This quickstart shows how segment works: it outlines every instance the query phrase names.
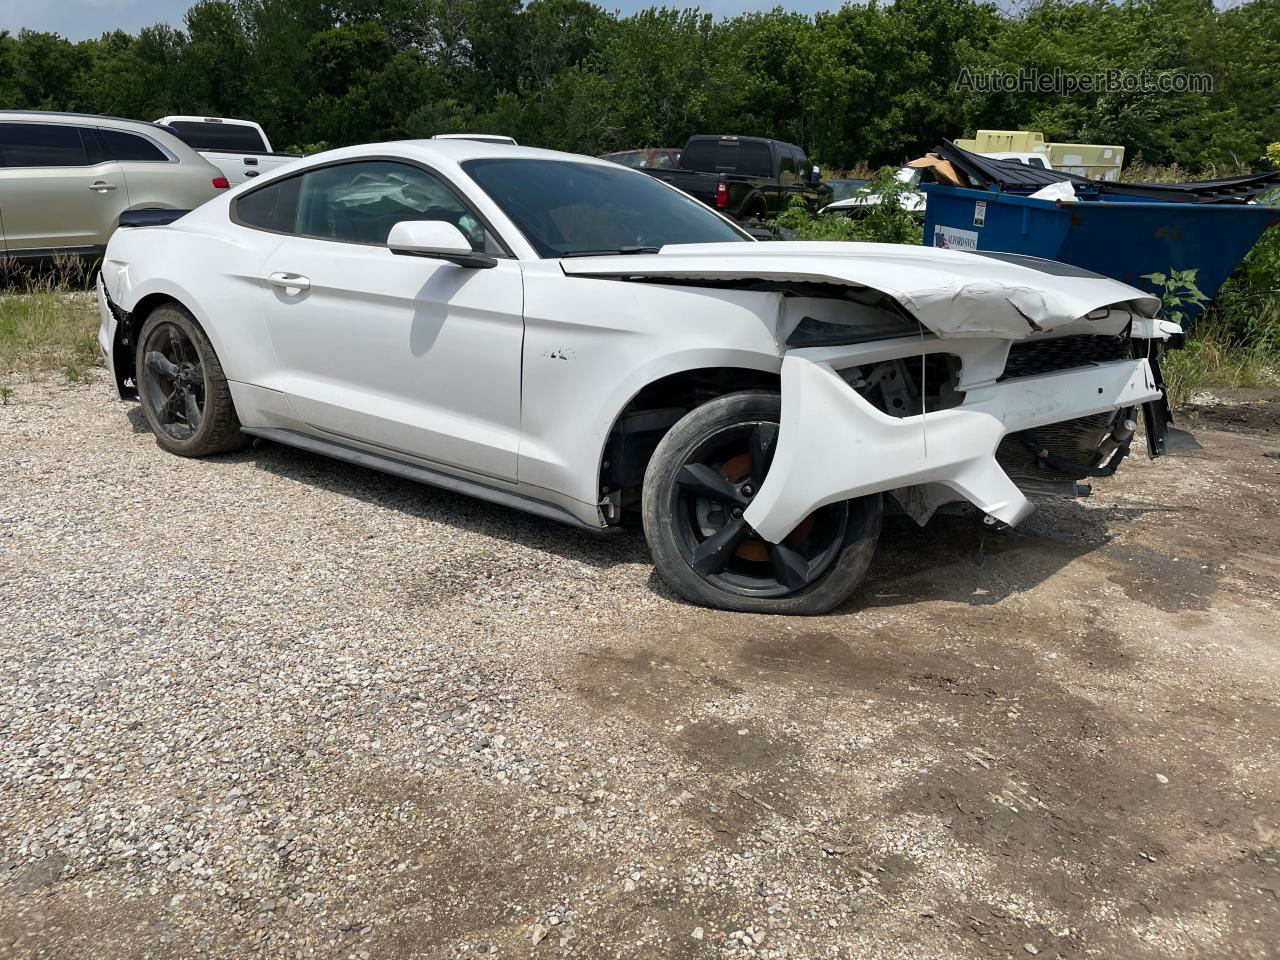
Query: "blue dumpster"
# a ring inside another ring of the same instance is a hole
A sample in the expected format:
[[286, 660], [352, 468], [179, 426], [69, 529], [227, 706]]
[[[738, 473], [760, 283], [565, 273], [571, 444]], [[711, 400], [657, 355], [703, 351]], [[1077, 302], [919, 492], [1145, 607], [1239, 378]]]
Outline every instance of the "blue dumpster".
[[1162, 202], [1108, 195], [1105, 199], [1054, 201], [1008, 193], [935, 184], [921, 184], [927, 195], [924, 244], [959, 249], [1008, 252], [1062, 261], [1160, 294], [1142, 275], [1197, 268], [1197, 286], [1211, 298], [1268, 227], [1280, 223], [1280, 207], [1258, 205]]

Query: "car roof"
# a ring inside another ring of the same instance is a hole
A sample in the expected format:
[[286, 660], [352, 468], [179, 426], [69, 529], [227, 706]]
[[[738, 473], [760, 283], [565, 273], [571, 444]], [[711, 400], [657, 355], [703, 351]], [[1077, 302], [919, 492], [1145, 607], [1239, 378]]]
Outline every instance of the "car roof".
[[19, 110], [0, 110], [0, 119], [33, 120], [82, 124], [87, 123], [98, 126], [126, 129], [142, 127], [150, 131], [165, 129], [151, 122], [100, 114], [53, 111]]
[[443, 140], [466, 139], [492, 143], [504, 144], [513, 146], [518, 144], [514, 138], [504, 134], [466, 133], [435, 134], [431, 140]]
[[162, 125], [177, 122], [184, 122], [207, 123], [220, 125], [245, 126], [261, 129], [260, 124], [254, 121], [236, 118], [230, 118], [189, 115], [168, 115], [154, 122]]
[[453, 138], [407, 140], [359, 145], [341, 148], [307, 158], [311, 160], [321, 157], [341, 159], [400, 152], [425, 161], [444, 160], [457, 164], [473, 159], [537, 159], [588, 163], [616, 169], [616, 165], [594, 157], [539, 148]]
[[0, 110], [0, 121], [39, 122], [80, 126], [89, 126], [141, 133], [159, 142], [180, 162], [208, 166], [213, 170], [217, 170], [170, 130], [161, 125], [150, 122], [97, 114], [50, 111], [16, 110]]
[[729, 140], [741, 142], [772, 143], [787, 147], [792, 147], [805, 153], [803, 148], [796, 144], [790, 142], [777, 139], [754, 136], [723, 134], [696, 134], [689, 138], [690, 141], [699, 140]]

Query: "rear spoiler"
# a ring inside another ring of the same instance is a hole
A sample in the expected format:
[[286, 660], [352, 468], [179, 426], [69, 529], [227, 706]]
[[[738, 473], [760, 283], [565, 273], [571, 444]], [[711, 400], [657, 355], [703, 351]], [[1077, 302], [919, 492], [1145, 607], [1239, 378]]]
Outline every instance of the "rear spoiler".
[[119, 217], [119, 227], [136, 227], [159, 226], [171, 224], [191, 211], [188, 210], [159, 209], [144, 209], [124, 212]]

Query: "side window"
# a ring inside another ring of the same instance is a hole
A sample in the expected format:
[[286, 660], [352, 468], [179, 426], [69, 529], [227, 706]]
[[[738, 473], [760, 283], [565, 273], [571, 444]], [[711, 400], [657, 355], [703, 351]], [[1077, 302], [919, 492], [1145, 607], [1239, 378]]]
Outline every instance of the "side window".
[[299, 191], [302, 177], [294, 176], [270, 184], [247, 193], [235, 201], [235, 218], [246, 225], [277, 232], [291, 233], [295, 231]]
[[0, 128], [0, 165], [7, 167], [59, 167], [88, 165], [88, 158], [79, 128], [70, 125], [31, 123], [1, 123]]
[[780, 173], [782, 180], [789, 177], [794, 178], [796, 173], [794, 152], [791, 148], [783, 146], [779, 146], [780, 158]]
[[99, 127], [98, 132], [104, 141], [110, 154], [118, 162], [168, 162], [169, 159], [161, 149], [144, 137], [118, 130]]
[[368, 245], [384, 245], [392, 226], [405, 220], [439, 220], [458, 226], [476, 251], [504, 257], [507, 253], [472, 211], [439, 178], [415, 166], [391, 161], [364, 161], [324, 167], [281, 180], [245, 194], [235, 202], [236, 219], [247, 225], [308, 237]]
[[417, 167], [392, 161], [364, 161], [321, 168], [301, 175], [296, 232], [304, 236], [363, 244], [385, 244], [392, 226], [402, 221], [419, 220], [448, 222], [459, 228], [477, 252], [502, 253], [501, 248], [485, 229], [481, 222], [447, 185], [435, 176]]

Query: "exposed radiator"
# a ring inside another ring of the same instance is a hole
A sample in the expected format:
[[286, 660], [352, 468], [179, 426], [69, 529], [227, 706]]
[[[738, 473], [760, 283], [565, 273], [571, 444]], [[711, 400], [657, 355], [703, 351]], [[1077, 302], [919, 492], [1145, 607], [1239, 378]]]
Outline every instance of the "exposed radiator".
[[1109, 435], [1117, 415], [1109, 412], [1009, 434], [1001, 441], [996, 454], [998, 463], [1019, 487], [1038, 490], [1041, 484], [1058, 484], [1085, 479], [1089, 475], [1083, 471], [1069, 471], [1045, 464], [1038, 455], [1040, 451], [1047, 451], [1057, 462], [1094, 466], [1102, 442]]

